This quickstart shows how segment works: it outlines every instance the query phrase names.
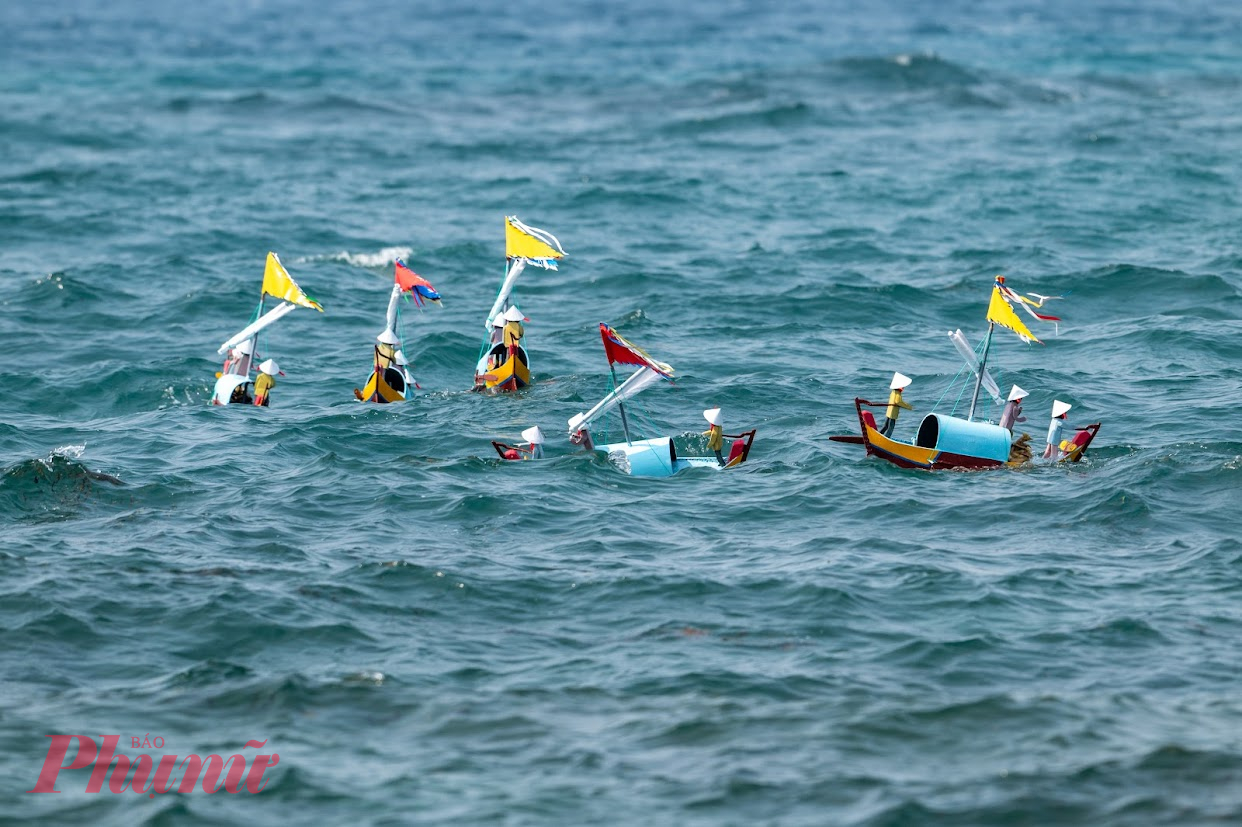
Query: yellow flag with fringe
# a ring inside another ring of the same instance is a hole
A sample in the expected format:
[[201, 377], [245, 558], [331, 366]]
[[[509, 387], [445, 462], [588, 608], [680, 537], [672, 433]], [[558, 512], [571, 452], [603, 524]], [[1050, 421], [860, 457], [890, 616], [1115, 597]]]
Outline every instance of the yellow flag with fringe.
[[283, 266], [275, 252], [269, 252], [267, 257], [262, 288], [263, 293], [299, 306], [313, 308], [323, 313], [323, 307], [316, 301], [308, 297], [292, 278]]
[[1023, 323], [1002, 293], [1000, 283], [996, 282], [994, 286], [987, 314], [988, 321], [1009, 329], [1017, 334], [1023, 341], [1043, 344]]
[[565, 253], [556, 237], [543, 230], [525, 225], [514, 216], [506, 216], [506, 254], [508, 258], [524, 258], [538, 261], [563, 258]]

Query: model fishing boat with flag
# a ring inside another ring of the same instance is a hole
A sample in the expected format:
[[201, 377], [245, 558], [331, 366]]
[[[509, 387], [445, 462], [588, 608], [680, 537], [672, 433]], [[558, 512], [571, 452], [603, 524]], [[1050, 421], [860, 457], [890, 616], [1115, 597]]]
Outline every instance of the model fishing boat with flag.
[[[626, 403], [650, 386], [672, 379], [674, 370], [670, 365], [658, 361], [622, 337], [608, 325], [600, 322], [600, 331], [612, 378], [612, 390], [588, 412], [578, 414], [568, 421], [570, 440], [588, 449], [603, 452], [626, 472], [634, 476], [666, 477], [690, 467], [733, 468], [746, 461], [756, 433], [752, 430], [735, 435], [723, 434], [719, 408], [703, 412], [712, 427], [709, 433], [717, 443], [714, 456], [678, 456], [672, 437], [641, 438], [636, 436], [633, 407], [627, 408]], [[590, 428], [614, 408], [618, 412], [624, 441], [595, 445]], [[618, 385], [616, 364], [635, 366], [639, 369]], [[734, 440], [727, 458], [721, 452], [722, 439], [727, 437]]]
[[386, 327], [376, 338], [376, 343], [373, 347], [373, 370], [363, 389], [354, 388], [354, 395], [360, 402], [387, 403], [404, 401], [412, 388], [420, 387], [410, 374], [401, 333], [402, 328], [400, 304], [403, 296], [409, 297], [420, 310], [428, 301], [440, 305], [441, 297], [429, 281], [415, 273], [399, 259], [394, 263], [394, 280], [386, 315]]
[[[218, 354], [228, 354], [216, 382], [212, 398], [212, 405], [224, 405], [240, 403], [266, 405], [268, 398], [267, 391], [274, 382], [274, 376], [280, 374], [275, 362], [269, 359], [258, 365], [258, 374], [269, 377], [258, 381], [265, 386], [253, 396], [250, 392], [251, 375], [260, 359], [258, 353], [260, 332], [298, 307], [307, 307], [323, 312], [322, 306], [303, 292], [284, 267], [275, 252], [269, 252], [267, 256], [260, 300], [250, 323], [218, 348]], [[268, 309], [269, 299], [279, 303]], [[261, 370], [264, 364], [272, 370]]]
[[512, 293], [517, 280], [528, 265], [555, 270], [559, 259], [566, 255], [558, 240], [551, 233], [523, 224], [514, 215], [505, 218], [506, 246], [506, 272], [496, 298], [485, 320], [485, 332], [475, 371], [474, 390], [498, 392], [518, 390], [529, 385], [531, 380], [529, 358], [523, 342], [524, 332], [521, 322], [527, 320], [512, 302]]
[[[985, 390], [997, 405], [1002, 402], [998, 386], [986, 368], [996, 326], [1010, 330], [1025, 342], [1042, 344], [1013, 310], [1015, 303], [1036, 320], [1056, 323], [1057, 317], [1037, 312], [1050, 297], [1035, 294], [1023, 295], [1006, 286], [1004, 276], [996, 276], [987, 315], [989, 325], [980, 356], [967, 343], [960, 330], [948, 334], [954, 345], [966, 360], [965, 370], [975, 380], [966, 418], [934, 411], [923, 417], [913, 443], [898, 441], [882, 432], [869, 408], [888, 407], [895, 418], [894, 397], [887, 403], [874, 403], [861, 398], [854, 399], [862, 436], [830, 437], [835, 441], [862, 444], [868, 453], [903, 467], [933, 470], [948, 469], [980, 469], [1022, 464], [1031, 458], [1024, 438], [1015, 439], [1009, 428], [975, 419], [980, 393]], [[1100, 422], [1080, 428], [1069, 449], [1062, 448], [1054, 460], [1078, 462], [1099, 430]], [[893, 388], [899, 393], [895, 376]]]

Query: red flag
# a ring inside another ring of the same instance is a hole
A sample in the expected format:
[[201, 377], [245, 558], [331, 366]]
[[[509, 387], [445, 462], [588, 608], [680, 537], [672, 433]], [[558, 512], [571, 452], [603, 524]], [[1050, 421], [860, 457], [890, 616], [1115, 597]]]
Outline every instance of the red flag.
[[648, 367], [667, 377], [671, 377], [673, 369], [670, 365], [656, 361], [644, 351], [626, 340], [606, 324], [601, 322], [600, 331], [606, 353], [610, 364], [618, 363]]

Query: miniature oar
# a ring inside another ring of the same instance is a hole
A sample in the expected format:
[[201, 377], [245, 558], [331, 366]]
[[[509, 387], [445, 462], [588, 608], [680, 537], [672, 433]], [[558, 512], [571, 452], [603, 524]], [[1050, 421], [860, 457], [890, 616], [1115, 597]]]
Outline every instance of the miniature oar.
[[833, 435], [828, 437], [830, 440], [849, 444], [856, 444], [860, 445], [864, 444], [864, 440], [862, 436], [858, 435]]

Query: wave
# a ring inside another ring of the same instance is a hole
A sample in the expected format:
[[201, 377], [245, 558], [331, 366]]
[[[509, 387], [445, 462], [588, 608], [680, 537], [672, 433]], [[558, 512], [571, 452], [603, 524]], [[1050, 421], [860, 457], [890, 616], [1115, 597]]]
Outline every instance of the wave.
[[226, 97], [204, 95], [200, 96], [179, 95], [167, 100], [163, 105], [166, 110], [176, 113], [183, 113], [198, 109], [234, 110], [246, 114], [253, 114], [279, 108], [285, 104], [284, 99], [264, 91], [253, 91]]
[[954, 62], [944, 59], [933, 53], [900, 53], [887, 57], [852, 57], [838, 60], [832, 65], [854, 78], [880, 86], [903, 89], [961, 87], [979, 83], [982, 79], [978, 74]]
[[297, 108], [302, 111], [313, 113], [341, 114], [352, 115], [361, 113], [374, 114], [396, 115], [401, 114], [401, 110], [394, 106], [382, 103], [378, 103], [338, 94], [331, 94], [300, 104]]
[[18, 310], [45, 312], [51, 309], [60, 310], [74, 308], [79, 312], [85, 306], [99, 303], [106, 298], [112, 300], [130, 298], [123, 290], [102, 289], [98, 279], [92, 279], [60, 270], [46, 273], [32, 280], [19, 284], [15, 289]]
[[798, 126], [816, 119], [816, 108], [806, 102], [798, 101], [792, 103], [771, 105], [752, 111], [727, 113], [710, 116], [701, 115], [678, 120], [665, 127], [665, 131], [675, 135], [708, 133], [712, 132], [731, 133], [752, 128], [777, 129]]
[[70, 445], [55, 449], [47, 458], [24, 460], [6, 468], [0, 476], [0, 514], [7, 514], [19, 519], [39, 522], [69, 519], [79, 515], [86, 503], [106, 501], [123, 502], [129, 498], [118, 498], [116, 489], [125, 485], [121, 478], [104, 472], [91, 470], [80, 460], [86, 445]]
[[1068, 275], [1072, 282], [1068, 285], [1076, 294], [1107, 298], [1111, 302], [1141, 303], [1142, 307], [1153, 308], [1152, 297], [1169, 298], [1188, 296], [1197, 300], [1216, 302], [1239, 298], [1238, 290], [1221, 276], [1209, 273], [1191, 273], [1179, 270], [1122, 263], [1118, 263]]
[[1055, 105], [1074, 101], [1078, 97], [1075, 92], [1049, 82], [1032, 82], [994, 72], [968, 67], [932, 53], [899, 53], [885, 57], [854, 57], [841, 59], [826, 66], [828, 75], [838, 82], [858, 85], [873, 92], [880, 92], [883, 96], [896, 95], [904, 102], [909, 94], [929, 95], [952, 108], [977, 109], [1005, 109], [1015, 105]]

